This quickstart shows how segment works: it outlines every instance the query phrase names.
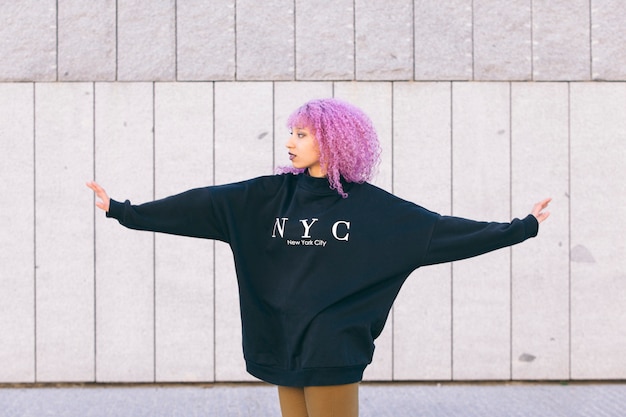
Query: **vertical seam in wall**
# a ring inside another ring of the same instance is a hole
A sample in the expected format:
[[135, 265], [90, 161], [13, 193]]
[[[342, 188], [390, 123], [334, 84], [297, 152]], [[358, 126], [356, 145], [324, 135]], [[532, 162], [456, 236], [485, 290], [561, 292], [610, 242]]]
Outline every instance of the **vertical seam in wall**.
[[[213, 295], [213, 380], [215, 383], [217, 374], [216, 369], [216, 363], [217, 357], [216, 353], [217, 347], [217, 334], [216, 330], [217, 326], [216, 313], [217, 315], [216, 302], [216, 244], [215, 240], [212, 240], [212, 256], [213, 260], [212, 269], [212, 275], [213, 287], [212, 291]], [[212, 152], [212, 184], [215, 185], [215, 147], [216, 119], [215, 114], [216, 102], [215, 98], [216, 82], [213, 80], [212, 97], [212, 136], [211, 140]]]
[[[391, 153], [391, 174], [391, 193], [394, 193], [394, 147], [394, 124], [395, 126], [394, 119], [395, 113], [394, 109], [395, 101], [395, 97], [394, 93], [395, 89], [395, 83], [391, 81]], [[391, 312], [391, 318], [392, 322], [391, 331], [391, 381], [395, 380], [395, 312], [395, 308], [392, 307]]]
[[353, 80], [357, 81], [357, 44], [356, 46], [357, 40], [357, 36], [356, 31], [357, 33], [356, 24], [356, 0], [353, 0]]
[[[94, 334], [93, 338], [94, 348], [94, 362], [93, 366], [94, 378], [95, 383], [97, 380], [97, 297], [97, 257], [96, 244], [97, 240], [96, 219], [96, 205], [95, 207], [96, 197], [94, 192], [93, 194], [92, 203], [93, 217], [93, 318]], [[96, 87], [96, 83], [92, 81], [92, 176], [95, 182], [96, 179]]]
[[294, 73], [293, 78], [296, 82], [298, 80], [297, 73], [297, 32], [296, 27], [297, 29], [296, 13], [297, 9], [297, 4], [296, 0], [294, 0], [293, 3], [293, 34], [294, 44], [293, 48], [294, 60]]
[[[514, 253], [513, 248], [511, 245], [509, 248], [509, 321], [510, 325], [509, 330], [509, 379], [513, 380], [513, 304], [514, 300], [513, 295], [513, 259]], [[509, 81], [509, 118], [508, 122], [509, 126], [509, 203], [509, 219], [512, 218], [513, 194], [513, 154], [512, 105], [512, 95], [513, 83]]]
[[[593, 81], [593, 8], [592, 6], [593, 0], [589, 0], [589, 57], [589, 79]], [[569, 92], [569, 86], [568, 89]]]
[[119, 13], [118, 0], [116, 0], [115, 3], [115, 78], [116, 82], [118, 80], [119, 54], [119, 40], [118, 42], [119, 31], [118, 27], [119, 17], [118, 18]]
[[[454, 171], [453, 167], [454, 159], [453, 155], [454, 137], [453, 120], [454, 122], [454, 97], [453, 90], [454, 82], [449, 82], [450, 112], [450, 130], [449, 134], [450, 146], [450, 214], [454, 213], [453, 206], [454, 202], [453, 197], [453, 185]], [[450, 265], [450, 379], [454, 381], [454, 261]]]
[[415, 82], [416, 78], [416, 48], [415, 31], [416, 25], [415, 18], [416, 20], [415, 11], [415, 1], [411, 1], [412, 11], [412, 19], [411, 23], [412, 27], [412, 63], [412, 78]]
[[533, 17], [534, 11], [533, 4], [533, 0], [529, 0], [530, 6], [530, 73], [530, 79], [534, 81], [534, 21]]
[[233, 16], [234, 30], [234, 80], [237, 81], [238, 59], [238, 50], [237, 46], [238, 42], [237, 23], [237, 0], [234, 0]]
[[174, 67], [175, 71], [174, 78], [177, 82], [178, 80], [178, 25], [177, 4], [177, 0], [175, 0], [174, 3]]
[[59, 7], [58, 0], [56, 0], [56, 8], [55, 13], [56, 25], [55, 29], [56, 33], [56, 43], [55, 60], [55, 65], [56, 79], [57, 83], [59, 80]]
[[275, 98], [276, 92], [276, 82], [272, 80], [272, 173], [276, 168], [276, 96]]
[[36, 175], [37, 171], [36, 166], [36, 83], [32, 82], [33, 89], [32, 93], [33, 105], [33, 129], [32, 133], [33, 141], [33, 191], [33, 271], [33, 309], [34, 318], [33, 322], [34, 340], [34, 382], [37, 382], [38, 367], [37, 358], [37, 287], [37, 271], [38, 267], [37, 262], [37, 225], [36, 221], [37, 215], [36, 193], [37, 189], [36, 184]]
[[568, 352], [568, 379], [572, 380], [572, 281], [571, 258], [571, 212], [572, 214], [571, 205], [571, 82], [567, 82], [568, 90], [568, 158], [568, 188], [567, 192], [568, 196]]
[[475, 81], [475, 29], [474, 8], [474, 0], [472, 0], [471, 5], [471, 44], [472, 66], [472, 75], [471, 79]]
[[[152, 232], [153, 260], [152, 258], [153, 268], [153, 381], [156, 382], [157, 364], [157, 333], [156, 329], [157, 325], [156, 320], [156, 233]], [[152, 171], [153, 192], [152, 195], [153, 200], [156, 199], [156, 121], [155, 116], [156, 86], [156, 82], [152, 82]]]

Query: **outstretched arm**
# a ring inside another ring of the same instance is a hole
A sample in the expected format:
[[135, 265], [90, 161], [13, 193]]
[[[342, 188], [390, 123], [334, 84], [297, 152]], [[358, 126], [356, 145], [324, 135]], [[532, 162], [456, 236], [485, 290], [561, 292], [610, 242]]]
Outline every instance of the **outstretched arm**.
[[108, 213], [110, 205], [110, 199], [105, 190], [98, 184], [94, 180], [86, 183], [87, 187], [93, 190], [96, 194], [96, 196], [101, 200], [96, 202], [96, 206], [101, 209]]
[[215, 239], [227, 241], [222, 229], [222, 219], [216, 216], [212, 206], [211, 187], [192, 189], [176, 195], [138, 205], [132, 205], [129, 200], [122, 202], [111, 199], [103, 188], [93, 180], [86, 184], [88, 188], [94, 191], [98, 199], [96, 206], [105, 211], [107, 217], [115, 218], [120, 224], [131, 229], [166, 233], [187, 236]]
[[433, 230], [428, 251], [423, 263], [425, 265], [459, 260], [483, 254], [501, 248], [513, 245], [535, 236], [538, 231], [538, 225], [549, 216], [549, 212], [545, 211], [551, 199], [547, 198], [535, 204], [531, 213], [525, 219], [515, 219], [509, 223], [482, 222], [451, 216], [440, 216]]

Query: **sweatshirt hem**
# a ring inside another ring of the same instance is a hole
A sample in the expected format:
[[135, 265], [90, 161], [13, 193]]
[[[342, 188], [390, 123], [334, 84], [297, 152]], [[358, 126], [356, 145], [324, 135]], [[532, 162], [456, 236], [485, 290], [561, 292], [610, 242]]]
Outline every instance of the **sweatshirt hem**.
[[296, 387], [317, 386], [341, 385], [361, 382], [366, 365], [360, 365], [341, 367], [332, 367], [308, 368], [292, 370], [283, 369], [257, 364], [246, 360], [246, 366], [248, 373], [257, 378], [274, 385]]

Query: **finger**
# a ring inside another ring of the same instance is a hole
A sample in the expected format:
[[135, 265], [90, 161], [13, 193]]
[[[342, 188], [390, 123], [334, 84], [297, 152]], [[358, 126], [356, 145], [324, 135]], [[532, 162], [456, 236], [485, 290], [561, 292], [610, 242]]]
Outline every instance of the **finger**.
[[86, 183], [87, 187], [97, 193], [103, 191], [102, 187], [99, 186], [96, 182], [92, 181]]
[[546, 198], [539, 203], [542, 208], [546, 208], [549, 204], [551, 202], [552, 198]]
[[95, 182], [89, 182], [91, 183], [87, 183], [87, 186], [95, 192], [97, 196], [98, 197], [104, 200], [104, 199], [108, 198], [108, 196], [105, 190]]
[[552, 199], [551, 198], [547, 198], [535, 204], [533, 208], [532, 213], [536, 215], [546, 208]]

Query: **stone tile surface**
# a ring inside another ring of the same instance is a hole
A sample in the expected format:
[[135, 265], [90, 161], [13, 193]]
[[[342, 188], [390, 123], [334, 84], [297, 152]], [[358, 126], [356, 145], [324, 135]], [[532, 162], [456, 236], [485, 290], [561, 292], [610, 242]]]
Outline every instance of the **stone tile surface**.
[[237, 0], [237, 6], [236, 28], [237, 58], [236, 80], [294, 80], [295, 60], [294, 43], [295, 36], [294, 19], [294, 2], [290, 0], [271, 0], [260, 2], [253, 0]]
[[314, 99], [333, 97], [333, 82], [293, 82], [278, 82], [274, 84], [274, 167], [291, 166], [287, 149], [285, 145], [289, 137], [289, 131], [286, 125], [288, 117], [298, 108], [308, 101]]
[[218, 80], [235, 80], [235, 41], [235, 0], [214, 0], [210, 2], [198, 0], [177, 1], [176, 15], [177, 19], [177, 80], [205, 80], [209, 81]]
[[591, 1], [591, 39], [592, 61], [592, 80], [626, 80], [626, 44], [624, 40], [626, 36], [626, 9], [621, 1], [617, 0], [607, 0], [603, 1]]
[[569, 262], [569, 218], [568, 209], [569, 201], [569, 132], [568, 118], [569, 98], [568, 85], [564, 83], [512, 83], [512, 117], [511, 184], [512, 216], [523, 217], [530, 212], [533, 204], [547, 197], [553, 197], [549, 210], [553, 215], [545, 222], [541, 224], [538, 237], [512, 248], [512, 378], [525, 380], [568, 379], [569, 375]]
[[502, 2], [498, 0], [473, 0], [473, 44], [474, 80], [487, 80], [491, 81], [504, 80], [530, 80], [532, 76], [531, 71], [531, 16], [530, 3], [525, 0], [515, 0], [507, 2]]
[[[272, 174], [273, 169], [273, 111], [272, 104], [273, 88], [272, 83], [215, 83], [215, 184], [222, 184], [244, 180], [262, 175]], [[255, 380], [245, 370], [245, 363], [243, 359], [238, 291], [232, 252], [229, 246], [221, 242], [215, 242], [215, 375], [216, 380], [245, 381]]]
[[[396, 195], [444, 215], [451, 213], [451, 109], [451, 82], [426, 82], [415, 83], [394, 83], [394, 141], [393, 188]], [[450, 380], [452, 375], [452, 317], [451, 264], [420, 268], [407, 279], [394, 305], [394, 338], [393, 376], [395, 380], [417, 379], [422, 380]]]
[[354, 9], [353, 0], [321, 0], [314, 3], [308, 1], [296, 0], [296, 47], [296, 80], [351, 80], [355, 79]]
[[471, 80], [473, 76], [472, 0], [450, 0], [445, 2], [434, 0], [425, 1], [415, 2], [414, 13], [414, 38], [415, 50], [414, 54], [415, 80]]
[[0, 18], [0, 69], [0, 81], [53, 81], [57, 80], [56, 55], [56, 0], [26, 0], [24, 1], [8, 1], [3, 3]]
[[574, 379], [622, 378], [626, 372], [626, 363], [623, 359], [623, 347], [626, 343], [626, 311], [623, 300], [626, 290], [625, 261], [624, 256], [626, 244], [619, 234], [626, 228], [626, 187], [623, 177], [624, 168], [623, 163], [626, 157], [626, 120], [623, 116], [626, 105], [626, 85], [611, 83], [580, 83], [571, 86], [571, 236], [570, 244], [571, 291], [571, 374]]
[[146, 3], [140, 0], [123, 0], [117, 2], [117, 79], [121, 81], [165, 81], [174, 80], [176, 75], [175, 20], [175, 0], [152, 0], [146, 8]]
[[562, 80], [590, 80], [591, 61], [589, 15], [589, 0], [576, 0], [572, 1], [564, 0], [541, 0], [532, 2], [533, 50], [533, 80], [557, 81]]
[[[370, 117], [378, 135], [382, 151], [381, 156], [381, 162], [377, 174], [371, 182], [375, 185], [388, 191], [392, 191], [392, 115], [391, 111], [392, 93], [392, 84], [387, 82], [373, 82], [359, 89], [358, 84], [346, 82], [336, 82], [335, 87], [335, 97], [346, 101], [360, 108]], [[393, 373], [393, 314], [391, 314], [381, 334], [375, 341], [376, 349], [372, 363], [365, 369], [364, 380], [391, 380]]]
[[[620, 417], [626, 405], [626, 388], [624, 384], [590, 385], [524, 384], [518, 385], [496, 384], [475, 385], [463, 384], [361, 384], [359, 395], [359, 416], [364, 417], [402, 417], [423, 416], [442, 417], [463, 415], [473, 417], [520, 416], [552, 417], [556, 416], [583, 417], [597, 416]], [[262, 384], [248, 384], [226, 385], [219, 384], [203, 386], [129, 387], [45, 388], [28, 389], [20, 388], [6, 388], [0, 390], [0, 402], [7, 417], [38, 417], [44, 415], [54, 415], [60, 417], [144, 417], [186, 416], [190, 417], [213, 416], [280, 416], [276, 388]]]
[[[98, 211], [96, 215], [96, 269], [95, 302], [96, 382], [154, 382], [154, 237], [152, 233], [129, 230], [121, 226], [114, 220], [106, 218], [104, 212]], [[122, 201], [127, 199], [136, 204], [154, 200], [154, 191], [153, 83], [95, 83], [95, 178], [115, 200]]]
[[36, 109], [36, 195], [37, 207], [35, 219], [37, 268], [36, 273], [36, 337], [37, 381], [94, 381], [94, 354], [94, 221], [93, 193], [83, 184], [93, 178], [94, 166], [93, 127], [93, 83], [42, 83], [37, 85], [35, 93]]
[[413, 79], [413, 21], [412, 17], [413, 5], [412, 0], [397, 0], [382, 2], [375, 2], [360, 0], [355, 2], [356, 44], [356, 78], [360, 80], [402, 80]]
[[[155, 380], [162, 382], [185, 382], [212, 381], [214, 377], [214, 310], [213, 289], [214, 263], [213, 242], [208, 240], [158, 234], [155, 237]], [[156, 83], [155, 88], [155, 198], [162, 198], [194, 188], [207, 186], [213, 184], [213, 83]]]
[[[510, 142], [509, 83], [462, 83], [453, 83], [452, 196], [452, 215], [480, 221], [510, 221]], [[452, 321], [453, 337], [453, 378], [457, 380], [477, 379], [510, 379], [510, 248], [505, 248], [479, 257], [455, 262], [452, 267], [453, 315]]]
[[58, 77], [60, 81], [115, 81], [116, 73], [116, 0], [111, 0], [92, 2], [86, 2], [78, 0], [58, 0]]
[[35, 174], [34, 143], [34, 85], [25, 83], [1, 83], [0, 89], [0, 141], [3, 151], [0, 155], [0, 247], [0, 316], [0, 382], [34, 382], [35, 378], [35, 238], [34, 216], [35, 212], [35, 199], [34, 178]]

